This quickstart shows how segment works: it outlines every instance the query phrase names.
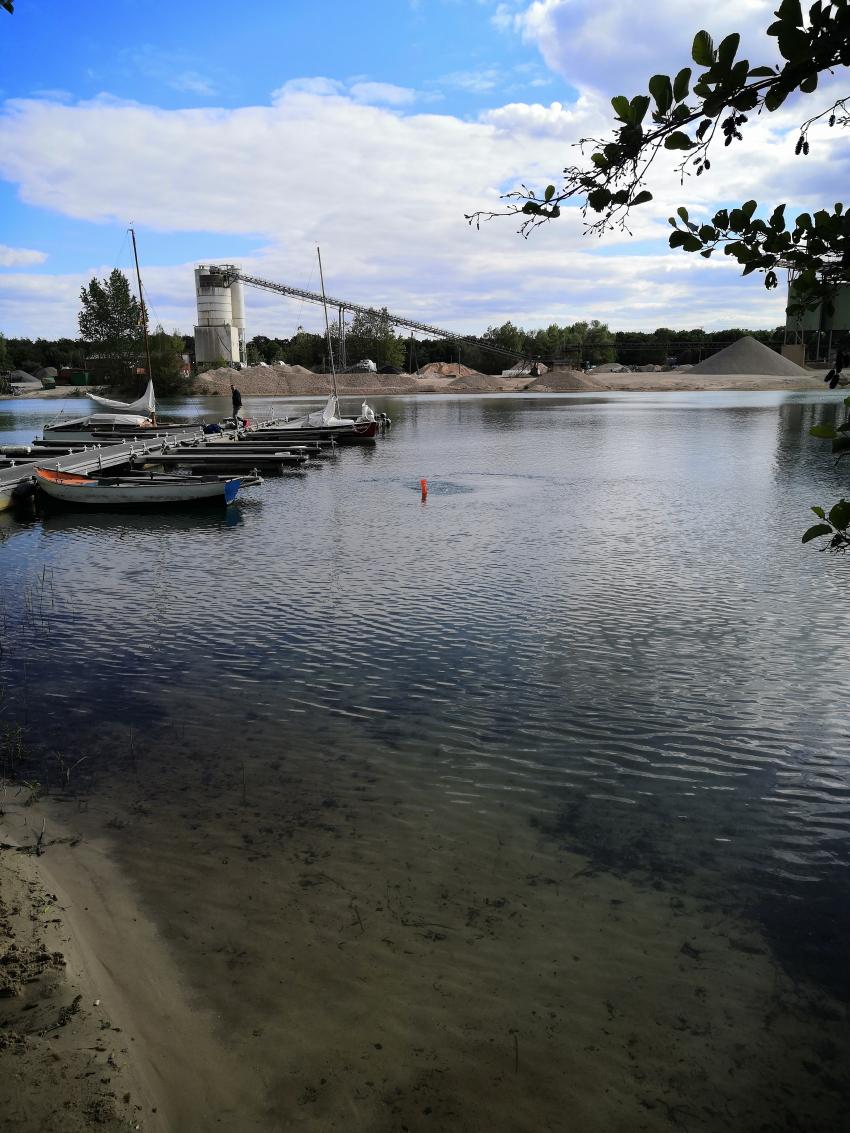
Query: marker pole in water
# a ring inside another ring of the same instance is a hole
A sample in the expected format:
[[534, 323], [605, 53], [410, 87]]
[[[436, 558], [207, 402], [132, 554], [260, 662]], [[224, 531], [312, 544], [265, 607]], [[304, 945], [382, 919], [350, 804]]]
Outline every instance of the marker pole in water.
[[427, 498], [428, 491], [427, 486], [427, 479], [421, 479], [420, 482], [421, 494], [421, 498], [424, 502]]

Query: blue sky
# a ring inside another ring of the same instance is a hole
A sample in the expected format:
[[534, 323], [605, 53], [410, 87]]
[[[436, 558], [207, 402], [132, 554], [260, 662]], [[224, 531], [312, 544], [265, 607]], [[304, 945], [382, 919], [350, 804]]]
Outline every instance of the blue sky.
[[[477, 232], [464, 222], [463, 212], [494, 205], [506, 188], [555, 180], [579, 137], [610, 128], [609, 96], [644, 89], [648, 75], [685, 64], [695, 19], [677, 0], [647, 0], [638, 23], [628, 0], [376, 0], [366, 3], [165, 2], [18, 0], [13, 17], [0, 12], [0, 333], [30, 335], [75, 334], [79, 288], [93, 275], [132, 265], [126, 227], [135, 224], [153, 318], [190, 333], [194, 320], [192, 266], [199, 261], [237, 260], [254, 274], [302, 286], [314, 284], [315, 244], [321, 243], [332, 293], [472, 333], [509, 318], [526, 327], [598, 317], [615, 327], [769, 325], [782, 321], [783, 298], [739, 278], [727, 263], [705, 265], [666, 250], [666, 217], [679, 202], [707, 211], [739, 196], [775, 200], [777, 182], [789, 194], [798, 181], [800, 203], [844, 176], [827, 148], [802, 171], [793, 160], [793, 122], [778, 119], [758, 131], [746, 157], [731, 153], [710, 186], [678, 185], [669, 169], [653, 187], [659, 201], [639, 217], [634, 238], [586, 239], [575, 212], [524, 242], [512, 220], [497, 220]], [[760, 0], [717, 0], [709, 27], [719, 35], [741, 29], [764, 58], [771, 3]], [[317, 320], [315, 312], [255, 291], [249, 295], [249, 333], [286, 334]]]

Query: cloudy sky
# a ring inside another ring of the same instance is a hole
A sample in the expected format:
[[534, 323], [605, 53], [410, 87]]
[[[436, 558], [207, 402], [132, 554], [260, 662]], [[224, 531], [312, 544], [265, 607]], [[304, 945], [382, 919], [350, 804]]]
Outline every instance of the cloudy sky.
[[[0, 330], [11, 336], [76, 336], [79, 288], [93, 276], [133, 265], [126, 227], [135, 225], [152, 320], [191, 334], [194, 321], [193, 267], [197, 262], [236, 261], [252, 274], [309, 289], [317, 289], [316, 245], [321, 245], [329, 293], [471, 334], [509, 319], [528, 328], [597, 317], [615, 328], [773, 326], [783, 321], [784, 295], [765, 292], [758, 279], [741, 280], [732, 265], [667, 250], [667, 217], [682, 202], [699, 214], [752, 197], [794, 211], [841, 199], [848, 169], [835, 132], [818, 137], [808, 158], [794, 158], [795, 125], [805, 115], [792, 107], [755, 123], [746, 145], [716, 153], [710, 176], [680, 185], [671, 168], [661, 169], [651, 185], [657, 199], [636, 214], [633, 236], [585, 237], [576, 209], [524, 241], [509, 218], [470, 228], [463, 213], [497, 206], [501, 194], [524, 183], [541, 187], [557, 178], [579, 138], [611, 129], [610, 96], [645, 91], [649, 75], [687, 65], [692, 36], [702, 21], [717, 39], [738, 29], [753, 63], [771, 62], [771, 42], [763, 35], [776, 0], [717, 0], [704, 17], [675, 0], [365, 0], [283, 0], [276, 4], [214, 0], [86, 0], [17, 0], [14, 16], [0, 12]], [[299, 325], [318, 327], [319, 309], [252, 289], [248, 294], [248, 334], [291, 335]]]

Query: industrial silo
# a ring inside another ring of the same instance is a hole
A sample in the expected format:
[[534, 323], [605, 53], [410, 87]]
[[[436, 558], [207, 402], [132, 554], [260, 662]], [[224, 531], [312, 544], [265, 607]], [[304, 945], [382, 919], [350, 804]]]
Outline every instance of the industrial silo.
[[241, 283], [237, 280], [228, 282], [239, 269], [234, 265], [200, 265], [195, 271], [195, 279], [198, 320], [195, 330], [195, 357], [197, 365], [214, 363], [235, 365], [245, 361], [245, 321], [244, 300]]

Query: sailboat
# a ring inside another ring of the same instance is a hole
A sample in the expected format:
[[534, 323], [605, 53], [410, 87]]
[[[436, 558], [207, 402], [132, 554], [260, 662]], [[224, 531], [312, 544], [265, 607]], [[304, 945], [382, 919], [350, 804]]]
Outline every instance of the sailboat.
[[259, 426], [257, 431], [274, 439], [277, 434], [290, 441], [296, 436], [304, 440], [319, 440], [331, 438], [341, 443], [374, 443], [379, 433], [380, 423], [371, 407], [364, 400], [359, 417], [348, 418], [341, 416], [336, 379], [336, 372], [325, 297], [321, 252], [317, 248], [328, 352], [330, 362], [333, 391], [322, 409], [291, 420], [273, 422], [267, 427]]
[[158, 422], [147, 331], [147, 323], [134, 228], [129, 229], [132, 241], [140, 301], [148, 382], [144, 395], [132, 402], [123, 402], [89, 394], [90, 399], [109, 412], [97, 412], [84, 417], [65, 419], [61, 416], [44, 426], [43, 439], [34, 443], [46, 446], [84, 443], [105, 444], [135, 439], [149, 439], [153, 436], [171, 435], [188, 436], [202, 435], [202, 426], [195, 424], [180, 422]]

